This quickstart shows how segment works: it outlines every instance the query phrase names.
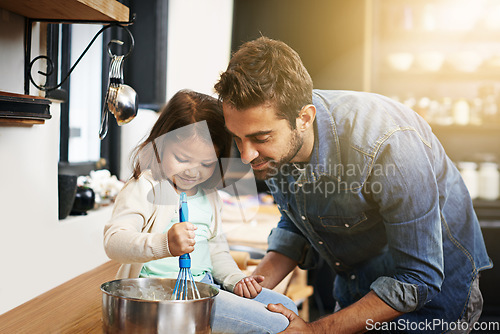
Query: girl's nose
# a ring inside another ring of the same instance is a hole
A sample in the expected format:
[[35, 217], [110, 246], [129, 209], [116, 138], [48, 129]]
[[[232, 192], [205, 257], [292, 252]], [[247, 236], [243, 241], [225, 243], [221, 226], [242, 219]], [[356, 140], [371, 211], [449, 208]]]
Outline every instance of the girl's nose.
[[193, 168], [186, 169], [184, 172], [185, 175], [189, 177], [194, 177], [198, 176], [199, 172], [198, 167], [191, 167]]

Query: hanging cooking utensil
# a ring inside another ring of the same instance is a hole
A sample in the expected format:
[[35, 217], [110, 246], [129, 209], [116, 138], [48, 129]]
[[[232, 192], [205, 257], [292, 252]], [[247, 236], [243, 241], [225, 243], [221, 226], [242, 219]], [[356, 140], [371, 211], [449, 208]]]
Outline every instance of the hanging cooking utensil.
[[108, 45], [108, 52], [111, 57], [110, 69], [108, 79], [108, 87], [105, 98], [103, 107], [101, 125], [99, 136], [101, 140], [105, 138], [108, 130], [108, 125], [109, 119], [108, 112], [113, 113], [117, 121], [120, 126], [129, 122], [136, 116], [138, 108], [138, 96], [134, 89], [124, 83], [123, 74], [123, 65], [124, 59], [130, 54], [130, 50], [126, 55], [116, 55], [111, 52], [110, 44], [114, 43], [122, 45], [124, 42], [117, 40], [112, 40]]
[[110, 64], [108, 78], [108, 87], [104, 101], [102, 112], [101, 121], [101, 125], [99, 134], [99, 138], [102, 140], [107, 135], [109, 118], [108, 116], [109, 106], [109, 102], [113, 100], [113, 91], [111, 90], [113, 77], [114, 77], [116, 63], [118, 59], [116, 56], [113, 56]]

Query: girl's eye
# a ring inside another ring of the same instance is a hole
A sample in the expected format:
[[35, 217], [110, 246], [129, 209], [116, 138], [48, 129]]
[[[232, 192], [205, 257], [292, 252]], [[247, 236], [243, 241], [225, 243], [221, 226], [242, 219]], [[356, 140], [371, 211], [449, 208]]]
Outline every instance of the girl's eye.
[[188, 161], [189, 160], [184, 160], [175, 155], [174, 156], [175, 158], [178, 162], [183, 163], [187, 163]]
[[207, 163], [202, 163], [201, 165], [206, 168], [207, 168], [211, 167], [215, 165], [216, 161], [209, 163], [205, 164]]

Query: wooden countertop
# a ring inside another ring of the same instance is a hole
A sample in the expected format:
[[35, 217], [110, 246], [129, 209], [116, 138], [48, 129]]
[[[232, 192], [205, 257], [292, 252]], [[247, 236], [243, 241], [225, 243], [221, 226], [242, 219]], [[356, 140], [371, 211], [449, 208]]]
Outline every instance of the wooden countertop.
[[[102, 333], [101, 314], [102, 310], [100, 285], [105, 282], [113, 280], [120, 265], [112, 260], [102, 265], [67, 282], [13, 309], [0, 316], [0, 333], [24, 333], [28, 334], [37, 333]], [[223, 228], [226, 233], [230, 244], [239, 244], [250, 245], [265, 249], [267, 245], [267, 237], [271, 229], [276, 226], [279, 219], [279, 212], [275, 206], [265, 206], [260, 208], [255, 223], [225, 223]], [[287, 286], [289, 279], [284, 280], [283, 293]], [[306, 297], [312, 293], [311, 287], [308, 287]], [[301, 287], [300, 291], [304, 291], [305, 282], [301, 282]], [[303, 299], [302, 292], [298, 296]]]
[[[110, 261], [71, 280], [5, 313], [0, 316], [0, 333], [24, 333], [28, 334], [37, 333], [102, 333], [102, 325], [101, 318], [102, 306], [100, 284], [114, 279], [120, 264]], [[224, 226], [230, 230], [229, 235], [232, 243], [239, 243], [251, 241], [265, 249], [267, 242], [267, 236], [271, 228], [277, 224], [277, 209], [272, 206], [259, 208], [258, 229], [251, 224], [231, 223]]]
[[105, 282], [113, 280], [119, 267], [118, 263], [110, 261], [59, 286], [7, 312], [0, 316], [0, 333], [87, 333], [102, 333], [101, 312], [101, 296], [100, 285]]

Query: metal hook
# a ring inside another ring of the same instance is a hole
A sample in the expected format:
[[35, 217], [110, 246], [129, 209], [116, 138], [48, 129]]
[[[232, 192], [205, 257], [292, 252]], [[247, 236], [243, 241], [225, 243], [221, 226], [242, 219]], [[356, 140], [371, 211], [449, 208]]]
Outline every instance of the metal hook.
[[[120, 24], [112, 23], [102, 28], [98, 31], [74, 64], [70, 69], [64, 79], [60, 83], [55, 86], [51, 87], [47, 87], [43, 85], [39, 85], [35, 83], [31, 73], [33, 65], [37, 60], [42, 59], [47, 59], [48, 73], [38, 71], [38, 73], [44, 76], [49, 76], [53, 72], [54, 64], [52, 60], [48, 57], [43, 55], [35, 57], [28, 65], [29, 80], [36, 88], [42, 91], [51, 91], [56, 89], [63, 85], [64, 82], [68, 79], [70, 75], [98, 37], [102, 33], [106, 30], [112, 27], [119, 27], [125, 30], [129, 35], [131, 43], [130, 47], [128, 51], [124, 56], [124, 58], [128, 57], [133, 50], [135, 46], [135, 41], [133, 36], [129, 29], [125, 26]], [[110, 47], [111, 43], [115, 43], [121, 45], [125, 44], [121, 41], [117, 40], [113, 40], [108, 43], [108, 52], [112, 58], [115, 55], [111, 52]]]
[[[124, 56], [124, 58], [126, 58], [130, 55], [133, 50], [135, 46], [135, 41], [133, 36], [128, 27], [119, 25], [118, 26], [122, 28], [129, 34], [130, 40], [130, 47], [128, 51]], [[107, 44], [108, 53], [112, 58], [117, 55], [112, 53], [111, 48], [112, 43], [118, 44], [119, 45], [123, 45], [124, 43], [123, 41], [117, 40], [112, 40]]]

